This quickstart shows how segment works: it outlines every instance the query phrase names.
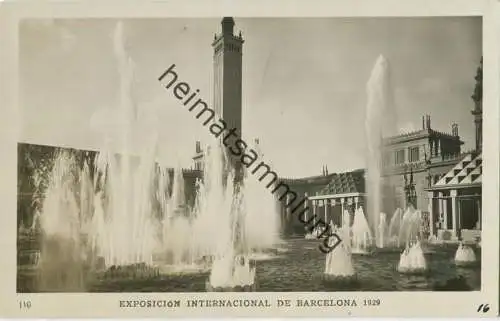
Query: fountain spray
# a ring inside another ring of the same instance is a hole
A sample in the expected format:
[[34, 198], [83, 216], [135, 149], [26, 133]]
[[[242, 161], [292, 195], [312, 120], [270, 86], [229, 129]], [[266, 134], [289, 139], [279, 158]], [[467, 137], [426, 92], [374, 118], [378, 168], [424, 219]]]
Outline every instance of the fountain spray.
[[367, 172], [366, 181], [368, 200], [367, 216], [371, 228], [374, 233], [376, 242], [379, 247], [384, 247], [378, 240], [382, 239], [379, 228], [380, 220], [380, 215], [382, 208], [382, 160], [383, 138], [384, 136], [393, 134], [396, 123], [395, 111], [393, 101], [393, 96], [390, 75], [389, 63], [384, 56], [380, 55], [376, 61], [367, 84], [367, 100], [365, 122], [365, 129], [367, 148]]

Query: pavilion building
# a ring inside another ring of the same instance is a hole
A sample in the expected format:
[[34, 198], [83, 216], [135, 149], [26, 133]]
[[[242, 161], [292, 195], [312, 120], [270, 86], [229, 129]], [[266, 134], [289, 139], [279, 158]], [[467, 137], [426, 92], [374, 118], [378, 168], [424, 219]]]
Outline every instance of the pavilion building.
[[[404, 209], [410, 205], [421, 211], [424, 223], [422, 227], [424, 234], [443, 240], [455, 241], [459, 239], [474, 240], [480, 239], [482, 207], [482, 89], [482, 60], [476, 78], [477, 83], [472, 98], [475, 104], [473, 112], [475, 128], [475, 149], [467, 152], [462, 151], [463, 142], [460, 138], [458, 124], [452, 124], [450, 132], [439, 131], [431, 127], [431, 115], [425, 115], [422, 119], [422, 126], [420, 130], [385, 138], [383, 145], [383, 167], [381, 181], [382, 212], [386, 213], [388, 221], [397, 208]], [[365, 186], [365, 178], [366, 170], [362, 169], [349, 172], [328, 174], [323, 168], [323, 174], [319, 176], [293, 179], [282, 179], [299, 195], [308, 199], [305, 205], [312, 209], [312, 213], [326, 222], [341, 225], [342, 213], [346, 209], [352, 216], [357, 207], [362, 206], [367, 216], [367, 198]], [[302, 223], [291, 217], [289, 208], [282, 206], [282, 220], [289, 234], [304, 234], [304, 227]], [[286, 200], [281, 201], [286, 205]]]

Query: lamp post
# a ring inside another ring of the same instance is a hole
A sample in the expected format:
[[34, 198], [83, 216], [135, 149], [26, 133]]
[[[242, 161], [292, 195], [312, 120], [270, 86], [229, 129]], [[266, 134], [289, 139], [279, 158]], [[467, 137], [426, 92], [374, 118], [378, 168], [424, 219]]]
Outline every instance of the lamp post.
[[[417, 198], [416, 191], [413, 174], [413, 165], [408, 165], [405, 170], [404, 178], [405, 182], [404, 191], [405, 189], [405, 194], [406, 206], [409, 207], [410, 205], [416, 208], [416, 204]], [[408, 174], [408, 168], [410, 169]], [[408, 175], [409, 173], [409, 177], [408, 179]]]

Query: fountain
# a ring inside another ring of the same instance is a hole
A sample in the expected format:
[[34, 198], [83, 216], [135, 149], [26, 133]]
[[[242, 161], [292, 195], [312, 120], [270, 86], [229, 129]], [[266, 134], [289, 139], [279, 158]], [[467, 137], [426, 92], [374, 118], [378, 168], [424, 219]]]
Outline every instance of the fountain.
[[215, 259], [207, 285], [207, 291], [221, 292], [230, 291], [244, 291], [246, 292], [255, 290], [255, 275], [256, 271], [255, 266], [252, 265], [248, 257], [241, 255], [234, 256], [233, 252]]
[[477, 259], [474, 251], [471, 246], [464, 245], [461, 241], [457, 249], [454, 260], [455, 260], [455, 264], [458, 266], [465, 267], [473, 266], [477, 264]]
[[304, 238], [307, 240], [310, 240], [317, 239], [316, 232], [314, 229], [312, 232], [308, 233], [306, 233]]
[[[277, 247], [280, 241], [279, 236], [280, 227], [278, 202], [276, 201], [275, 197], [255, 176], [247, 175], [244, 186], [242, 188], [244, 212], [252, 214], [245, 215], [244, 223], [245, 243], [246, 250], [250, 255], [252, 259], [257, 259], [261, 260], [269, 258], [273, 253], [277, 252]], [[259, 156], [259, 159], [263, 157], [257, 142], [254, 148]]]
[[342, 214], [341, 238], [343, 241], [344, 239], [343, 244], [345, 245], [347, 250], [351, 253], [352, 238], [351, 233], [351, 219], [349, 211], [345, 210]]
[[[305, 235], [305, 239], [312, 240], [316, 240], [321, 237], [321, 235], [325, 229], [325, 227], [323, 226], [316, 226], [313, 230]], [[316, 223], [315, 218], [313, 221], [313, 227]]]
[[[354, 268], [352, 262], [352, 257], [350, 251], [349, 245], [344, 241], [334, 248], [335, 249], [327, 254], [325, 260], [325, 264], [324, 279], [329, 282], [342, 283], [351, 283], [356, 280], [356, 276]], [[330, 240], [329, 246], [332, 247], [336, 241]], [[334, 229], [335, 233], [341, 233], [338, 229]]]
[[351, 229], [352, 236], [351, 243], [351, 250], [353, 254], [367, 254], [371, 253], [372, 241], [372, 236], [371, 231], [366, 218], [362, 206], [355, 210], [353, 223]]
[[[102, 282], [156, 278], [172, 273], [198, 273], [211, 267], [210, 277], [207, 281], [207, 290], [247, 290], [255, 288], [255, 266], [252, 256], [279, 246], [279, 219], [275, 197], [253, 176], [236, 185], [228, 158], [219, 140], [206, 149], [203, 179], [198, 181], [194, 206], [186, 206], [183, 170], [179, 167], [170, 172], [158, 159], [158, 126], [147, 126], [148, 131], [139, 128], [144, 110], [138, 109], [131, 95], [133, 79], [133, 63], [125, 50], [123, 25], [119, 23], [114, 30], [114, 52], [119, 65], [120, 82], [119, 107], [114, 110], [120, 121], [119, 126], [103, 125], [103, 143], [94, 161], [75, 162], [75, 158], [80, 152], [64, 152], [57, 156], [39, 216], [43, 240], [40, 262], [43, 289], [62, 291], [80, 289]], [[134, 139], [141, 142], [139, 149], [133, 145]]]
[[[134, 68], [132, 61], [125, 51], [123, 24], [118, 22], [113, 35], [115, 56], [118, 62], [118, 69], [120, 76], [119, 107], [115, 112], [121, 122], [113, 130], [105, 131], [105, 144], [101, 147], [96, 159], [93, 191], [98, 193], [93, 205], [95, 211], [87, 215], [92, 217], [89, 237], [92, 241], [94, 255], [103, 259], [105, 267], [144, 264], [150, 267], [153, 263], [153, 257], [158, 245], [157, 237], [159, 226], [155, 209], [156, 204], [151, 196], [155, 194], [156, 166], [155, 159], [157, 147], [157, 140], [154, 132], [137, 130], [139, 125], [138, 111], [131, 96]], [[143, 150], [136, 156], [132, 156], [132, 144], [134, 136], [140, 134]], [[114, 142], [120, 145], [110, 145]]]
[[422, 239], [421, 227], [422, 225], [422, 215], [421, 211], [417, 210], [412, 206], [410, 205], [406, 210], [402, 217], [401, 222], [399, 234], [399, 243], [407, 244], [410, 242], [414, 242], [418, 240]]
[[160, 212], [164, 214], [161, 223], [161, 253], [155, 256], [157, 260], [166, 265], [162, 267], [163, 271], [196, 270], [201, 268], [198, 264], [196, 241], [196, 235], [187, 239], [185, 235], [192, 235], [193, 230], [192, 225], [193, 218], [186, 204], [184, 186], [185, 184], [182, 169], [178, 166], [174, 171], [170, 199], [164, 191], [168, 190], [169, 180], [169, 173], [163, 170], [159, 170], [158, 183], [159, 185], [156, 196], [159, 203]]
[[42, 206], [44, 215], [40, 215], [40, 222], [43, 233], [39, 265], [38, 286], [40, 291], [54, 291], [61, 292], [85, 290], [84, 269], [85, 258], [84, 243], [80, 233], [80, 213], [74, 191], [75, 183], [78, 180], [74, 158], [69, 153], [61, 152], [52, 169], [52, 179], [49, 183]]
[[[204, 182], [200, 184], [198, 198], [197, 219], [195, 224], [196, 237], [201, 236], [200, 243], [208, 245], [203, 253], [212, 257], [212, 269], [206, 287], [208, 291], [248, 290], [254, 286], [255, 267], [250, 268], [250, 264], [248, 256], [249, 250], [259, 243], [252, 243], [253, 238], [247, 239], [247, 234], [253, 236], [259, 233], [249, 227], [258, 228], [253, 222], [248, 222], [252, 217], [244, 208], [243, 189], [235, 186], [233, 173], [223, 166], [229, 162], [219, 141], [209, 148], [205, 160]], [[226, 171], [227, 176], [223, 178]]]
[[[389, 223], [388, 231], [388, 235], [389, 241], [392, 245], [398, 248], [401, 247], [402, 244], [400, 239], [401, 229], [403, 218], [403, 210], [399, 208], [397, 208], [394, 213]], [[405, 239], [403, 244], [407, 244]]]
[[378, 228], [378, 237], [376, 240], [376, 246], [379, 248], [384, 248], [387, 244], [387, 235], [388, 229], [386, 215], [385, 213], [380, 213], [380, 216]]
[[383, 137], [394, 134], [396, 123], [392, 89], [390, 78], [390, 73], [388, 61], [381, 54], [376, 61], [367, 84], [367, 100], [365, 122], [365, 130], [367, 149], [367, 170], [366, 181], [368, 200], [368, 206], [367, 211], [369, 224], [375, 231], [375, 239], [377, 244], [380, 245], [378, 240], [384, 236], [379, 235], [379, 222], [382, 205], [381, 203], [382, 185], [382, 157]]
[[401, 254], [399, 263], [398, 268], [398, 272], [405, 274], [425, 274], [428, 270], [426, 260], [419, 240], [414, 243], [410, 243]]

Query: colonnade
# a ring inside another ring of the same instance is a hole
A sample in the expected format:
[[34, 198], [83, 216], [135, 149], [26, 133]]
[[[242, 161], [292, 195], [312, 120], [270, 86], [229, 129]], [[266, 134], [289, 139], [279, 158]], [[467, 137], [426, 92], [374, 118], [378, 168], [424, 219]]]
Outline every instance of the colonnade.
[[352, 193], [348, 194], [342, 194], [324, 195], [320, 195], [308, 197], [308, 200], [310, 204], [309, 206], [312, 210], [312, 215], [316, 217], [321, 218], [326, 222], [324, 223], [329, 223], [328, 217], [329, 215], [329, 209], [333, 209], [337, 206], [341, 206], [340, 219], [340, 225], [344, 224], [343, 219], [343, 214], [345, 210], [349, 211], [351, 213], [363, 204], [364, 196], [360, 193]]
[[[457, 188], [449, 190], [437, 191], [428, 191], [428, 206], [430, 226], [429, 225], [431, 235], [437, 235], [438, 230], [451, 231], [453, 239], [459, 237], [461, 228], [463, 229], [460, 218], [462, 213], [462, 209], [460, 205], [460, 199], [470, 199], [474, 197], [479, 198], [476, 202], [477, 209], [477, 213], [479, 213], [478, 222], [478, 229], [481, 229], [481, 205], [480, 196], [474, 195], [459, 195]], [[449, 214], [451, 211], [451, 218]]]

